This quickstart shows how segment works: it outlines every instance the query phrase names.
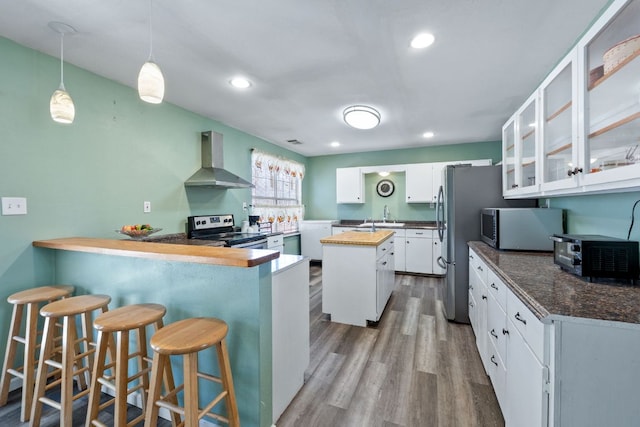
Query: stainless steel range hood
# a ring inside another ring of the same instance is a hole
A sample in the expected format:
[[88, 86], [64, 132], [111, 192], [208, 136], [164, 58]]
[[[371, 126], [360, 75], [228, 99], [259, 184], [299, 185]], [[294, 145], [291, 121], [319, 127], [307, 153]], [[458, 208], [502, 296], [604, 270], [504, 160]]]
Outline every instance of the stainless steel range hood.
[[185, 187], [194, 187], [198, 186], [205, 187], [230, 188], [249, 188], [254, 186], [251, 183], [236, 175], [224, 169], [223, 162], [223, 135], [213, 131], [201, 132], [201, 150], [202, 168], [197, 171], [184, 183]]

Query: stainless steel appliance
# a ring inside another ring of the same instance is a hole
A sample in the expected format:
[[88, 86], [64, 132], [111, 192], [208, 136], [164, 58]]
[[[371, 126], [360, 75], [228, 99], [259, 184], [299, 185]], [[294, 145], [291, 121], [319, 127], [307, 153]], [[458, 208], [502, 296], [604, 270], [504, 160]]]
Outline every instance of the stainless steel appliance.
[[481, 238], [484, 242], [497, 249], [508, 250], [553, 251], [554, 245], [549, 236], [563, 233], [563, 209], [541, 208], [483, 208], [481, 212], [480, 228], [481, 232]]
[[237, 231], [234, 225], [234, 218], [232, 214], [225, 214], [223, 215], [213, 215], [193, 216], [187, 217], [187, 239], [198, 239], [211, 241], [224, 242], [224, 246], [228, 247], [252, 249], [267, 249], [267, 235], [260, 233], [245, 233]]
[[600, 235], [585, 235], [557, 234], [551, 237], [554, 247], [554, 263], [560, 266], [562, 270], [581, 277], [587, 277], [590, 281], [594, 278], [613, 278], [630, 280], [634, 283], [638, 279], [639, 271], [639, 246], [637, 241], [631, 241]]
[[443, 309], [447, 319], [462, 323], [469, 323], [468, 310], [468, 241], [480, 240], [480, 210], [485, 207], [531, 207], [536, 205], [536, 200], [505, 200], [502, 196], [502, 170], [500, 166], [447, 165], [443, 172], [443, 184], [439, 190], [436, 208], [436, 217], [439, 239], [442, 244], [442, 255], [438, 260], [439, 265], [446, 270], [445, 287], [443, 294]]

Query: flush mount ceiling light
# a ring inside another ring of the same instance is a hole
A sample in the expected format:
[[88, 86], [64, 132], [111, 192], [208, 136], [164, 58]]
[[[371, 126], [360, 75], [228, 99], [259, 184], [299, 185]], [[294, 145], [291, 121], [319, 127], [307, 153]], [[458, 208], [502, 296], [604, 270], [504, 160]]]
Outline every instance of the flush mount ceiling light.
[[361, 130], [371, 129], [377, 126], [380, 122], [380, 113], [376, 110], [374, 108], [362, 105], [356, 105], [345, 108], [343, 112], [344, 121], [350, 126], [357, 129], [363, 129]]
[[338, 147], [340, 146], [340, 142], [338, 141], [334, 141], [330, 143], [330, 146], [333, 147]]
[[433, 138], [435, 134], [431, 131], [425, 131], [422, 136], [427, 139]]
[[152, 1], [150, 0], [149, 3], [149, 35], [150, 51], [148, 60], [144, 64], [141, 69], [138, 76], [138, 89], [139, 97], [144, 101], [149, 103], [158, 104], [162, 102], [164, 95], [164, 77], [158, 65], [154, 62], [153, 53], [152, 26]]
[[61, 51], [60, 60], [60, 74], [61, 78], [59, 87], [52, 95], [50, 99], [50, 115], [53, 120], [60, 123], [69, 124], [73, 122], [75, 115], [75, 108], [72, 99], [64, 87], [63, 74], [63, 67], [64, 59], [63, 55], [64, 49], [64, 34], [76, 34], [76, 30], [72, 27], [66, 24], [58, 22], [49, 22], [49, 27], [53, 30], [60, 34]]
[[235, 77], [228, 82], [234, 87], [240, 89], [245, 89], [250, 87], [251, 86], [251, 82], [247, 79], [243, 77]]
[[418, 49], [422, 49], [427, 47], [433, 44], [435, 40], [434, 35], [429, 33], [422, 33], [417, 35], [411, 40], [410, 45], [413, 48]]

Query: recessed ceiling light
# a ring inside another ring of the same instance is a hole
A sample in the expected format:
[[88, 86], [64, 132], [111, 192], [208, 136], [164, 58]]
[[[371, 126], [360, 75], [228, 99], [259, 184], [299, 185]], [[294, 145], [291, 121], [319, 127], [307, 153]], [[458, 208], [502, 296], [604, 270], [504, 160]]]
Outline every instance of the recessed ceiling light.
[[376, 110], [374, 108], [363, 105], [354, 105], [346, 108], [343, 112], [343, 119], [348, 125], [357, 129], [365, 130], [375, 128], [380, 122], [380, 113]]
[[415, 36], [411, 41], [410, 46], [413, 48], [420, 49], [425, 48], [429, 46], [434, 43], [435, 39], [434, 35], [429, 33], [422, 33]]
[[378, 175], [382, 177], [386, 177], [390, 175], [390, 172], [386, 171], [380, 171], [382, 172], [378, 172]]
[[338, 147], [340, 146], [340, 142], [336, 141], [334, 141], [330, 143], [330, 146], [333, 147]]
[[422, 136], [424, 137], [422, 138], [433, 138], [435, 134], [431, 131], [426, 131], [428, 132], [424, 132]]
[[249, 88], [251, 86], [251, 82], [245, 78], [243, 77], [233, 77], [235, 78], [231, 79], [229, 83], [234, 87], [236, 88], [243, 89]]

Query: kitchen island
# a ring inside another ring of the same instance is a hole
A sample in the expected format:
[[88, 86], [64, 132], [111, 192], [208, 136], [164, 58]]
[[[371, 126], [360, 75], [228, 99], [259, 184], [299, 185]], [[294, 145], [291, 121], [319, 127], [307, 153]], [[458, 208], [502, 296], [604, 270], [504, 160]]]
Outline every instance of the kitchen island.
[[[241, 422], [243, 426], [270, 426], [273, 422], [273, 402], [272, 375], [273, 371], [272, 320], [273, 309], [272, 279], [280, 270], [287, 272], [299, 265], [308, 265], [302, 257], [294, 256], [273, 267], [271, 261], [279, 258], [278, 251], [241, 249], [156, 243], [139, 241], [83, 238], [76, 237], [32, 242], [34, 246], [44, 252], [41, 257], [52, 264], [54, 273], [50, 283], [69, 283], [75, 285], [77, 294], [108, 294], [113, 298], [110, 308], [137, 303], [157, 303], [166, 306], [165, 324], [190, 317], [206, 316], [220, 318], [229, 324], [227, 343]], [[201, 356], [201, 369], [217, 374], [216, 354], [212, 351]], [[176, 365], [174, 373], [177, 381], [182, 381], [181, 369]], [[211, 388], [204, 388], [205, 395], [214, 393]], [[308, 274], [304, 285], [308, 287]]]
[[331, 314], [331, 321], [365, 327], [368, 321], [378, 321], [392, 292], [394, 283], [394, 231], [382, 230], [375, 231], [364, 230], [360, 231], [350, 231], [327, 237], [320, 240], [323, 246], [323, 283], [322, 306], [323, 313]]

